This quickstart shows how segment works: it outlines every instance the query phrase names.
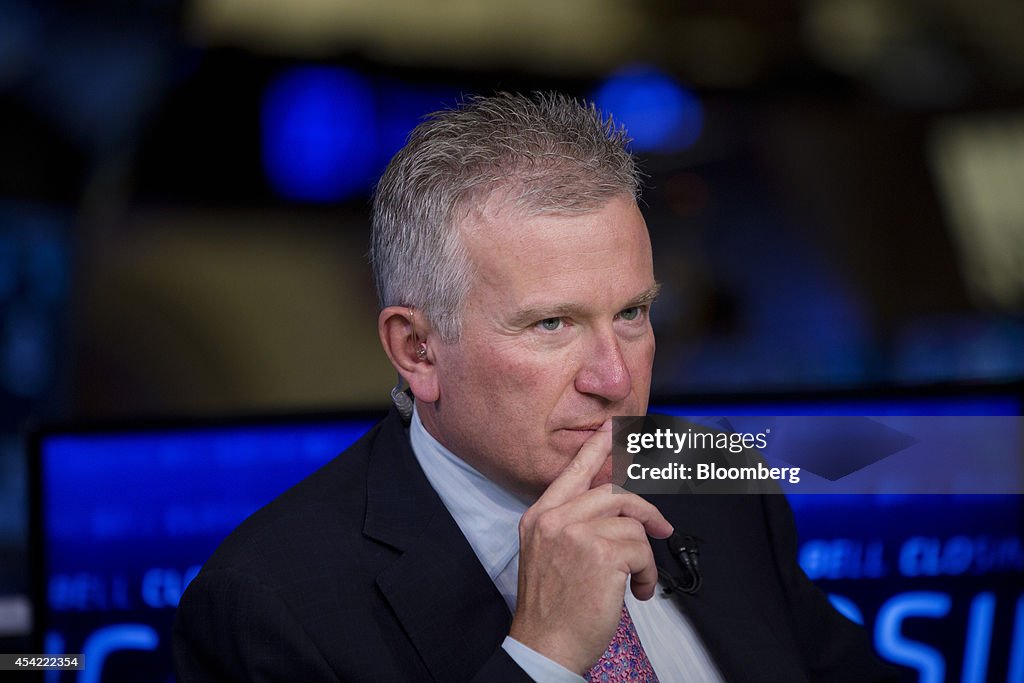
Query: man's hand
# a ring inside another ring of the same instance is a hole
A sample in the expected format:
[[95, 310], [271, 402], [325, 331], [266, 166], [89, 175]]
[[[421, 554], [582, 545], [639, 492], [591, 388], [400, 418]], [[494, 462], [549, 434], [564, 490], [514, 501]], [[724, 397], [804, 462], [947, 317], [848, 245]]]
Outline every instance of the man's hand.
[[666, 538], [673, 532], [670, 524], [654, 506], [632, 493], [614, 492], [611, 483], [591, 489], [591, 484], [611, 451], [611, 423], [610, 419], [584, 443], [577, 455], [522, 518], [519, 525], [520, 547], [517, 609], [509, 632], [513, 638], [582, 676], [599, 659], [613, 637], [620, 619], [626, 582], [632, 575], [631, 588], [636, 597], [644, 601], [653, 595], [658, 576], [648, 537]]

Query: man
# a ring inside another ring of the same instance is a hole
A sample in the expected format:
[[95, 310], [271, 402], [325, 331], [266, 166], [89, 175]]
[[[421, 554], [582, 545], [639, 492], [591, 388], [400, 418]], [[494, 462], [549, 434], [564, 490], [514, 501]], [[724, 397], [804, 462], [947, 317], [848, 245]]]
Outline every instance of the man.
[[[502, 95], [472, 100], [421, 123], [387, 169], [375, 195], [372, 257], [382, 308], [378, 327], [384, 350], [413, 396], [395, 392], [397, 409], [355, 446], [245, 522], [228, 538], [187, 590], [178, 612], [174, 647], [180, 680], [514, 681], [518, 680], [871, 681], [889, 674], [873, 658], [862, 632], [835, 612], [796, 566], [793, 525], [782, 497], [661, 497], [656, 503], [611, 488], [610, 417], [646, 412], [655, 344], [648, 313], [657, 292], [646, 226], [635, 202], [639, 183], [624, 134], [595, 110], [563, 97]], [[694, 595], [667, 594], [657, 586], [659, 567], [679, 567], [663, 543], [675, 528], [702, 538], [703, 585]]]

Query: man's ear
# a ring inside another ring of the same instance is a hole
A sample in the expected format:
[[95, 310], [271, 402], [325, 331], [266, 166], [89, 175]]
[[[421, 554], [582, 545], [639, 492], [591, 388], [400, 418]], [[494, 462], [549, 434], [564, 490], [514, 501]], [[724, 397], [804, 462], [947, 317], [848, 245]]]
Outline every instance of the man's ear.
[[439, 390], [433, 356], [427, 345], [429, 326], [421, 313], [404, 306], [389, 306], [381, 311], [378, 321], [378, 332], [384, 350], [395, 369], [409, 385], [416, 399], [427, 402], [435, 402], [439, 397]]

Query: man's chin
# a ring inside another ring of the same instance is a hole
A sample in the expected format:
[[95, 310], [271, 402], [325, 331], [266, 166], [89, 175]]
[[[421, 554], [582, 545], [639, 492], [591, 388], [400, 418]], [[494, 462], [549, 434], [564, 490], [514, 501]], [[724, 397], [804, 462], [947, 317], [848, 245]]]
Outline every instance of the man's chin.
[[586, 430], [562, 429], [553, 434], [551, 445], [565, 460], [566, 464], [574, 458], [582, 447], [594, 434], [594, 430]]
[[[580, 449], [587, 440], [593, 436], [594, 430], [562, 430], [557, 435], [553, 447], [558, 454], [558, 458], [562, 463], [557, 472], [552, 472], [551, 481], [553, 481], [578, 454]], [[607, 459], [592, 481], [591, 489], [613, 481], [613, 462], [610, 452]]]

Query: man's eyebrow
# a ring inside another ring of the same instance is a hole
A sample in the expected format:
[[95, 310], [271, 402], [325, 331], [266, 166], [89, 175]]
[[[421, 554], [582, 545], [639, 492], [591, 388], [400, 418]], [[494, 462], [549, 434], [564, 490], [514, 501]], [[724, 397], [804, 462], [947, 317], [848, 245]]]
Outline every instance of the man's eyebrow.
[[[524, 327], [545, 319], [578, 315], [584, 309], [583, 305], [571, 302], [556, 304], [551, 306], [523, 309], [518, 311], [511, 316], [508, 323], [511, 327]], [[637, 306], [650, 305], [657, 297], [661, 288], [661, 284], [656, 284], [632, 299], [623, 306], [623, 310]]]
[[635, 298], [626, 306], [623, 308], [629, 308], [634, 306], [649, 305], [658, 297], [661, 289], [661, 284], [656, 282], [653, 286]]
[[509, 325], [512, 327], [525, 327], [544, 319], [568, 316], [571, 316], [583, 309], [581, 305], [573, 303], [563, 303], [546, 307], [531, 308], [519, 310], [509, 318]]

